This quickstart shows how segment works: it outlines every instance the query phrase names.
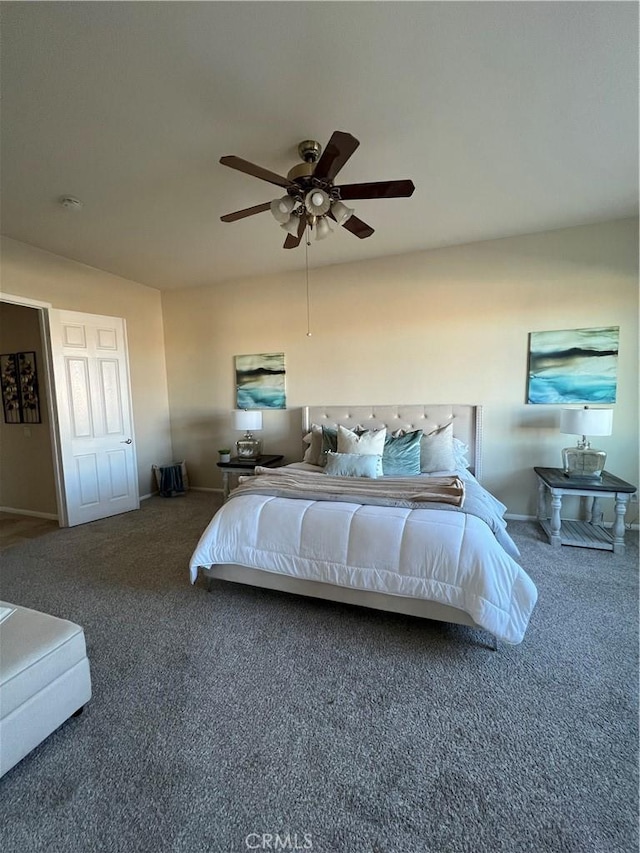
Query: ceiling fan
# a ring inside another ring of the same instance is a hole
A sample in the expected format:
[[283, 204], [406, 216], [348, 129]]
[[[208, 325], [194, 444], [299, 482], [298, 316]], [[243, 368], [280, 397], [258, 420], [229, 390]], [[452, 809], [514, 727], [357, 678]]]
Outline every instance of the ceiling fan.
[[231, 222], [269, 210], [287, 233], [283, 248], [290, 249], [299, 245], [306, 228], [315, 229], [316, 239], [322, 239], [332, 232], [327, 220], [331, 219], [362, 240], [374, 233], [374, 229], [354, 215], [354, 210], [343, 203], [350, 200], [410, 197], [416, 188], [411, 180], [402, 180], [334, 185], [336, 176], [359, 146], [359, 141], [349, 133], [335, 130], [323, 152], [320, 143], [307, 139], [299, 144], [298, 152], [303, 162], [293, 167], [284, 177], [236, 156], [223, 156], [219, 163], [284, 188], [287, 192], [283, 197], [222, 216], [221, 221]]

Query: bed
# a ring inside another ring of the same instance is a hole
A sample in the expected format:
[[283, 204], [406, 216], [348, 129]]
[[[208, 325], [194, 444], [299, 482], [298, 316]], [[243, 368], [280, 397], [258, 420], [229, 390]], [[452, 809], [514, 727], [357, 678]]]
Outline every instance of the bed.
[[[303, 461], [275, 469], [256, 469], [256, 476], [243, 479], [203, 533], [189, 563], [192, 584], [201, 575], [208, 580], [218, 579], [468, 626], [490, 632], [495, 639], [516, 645], [522, 641], [538, 595], [535, 586], [519, 563], [519, 553], [505, 526], [505, 506], [482, 487], [482, 407], [467, 405], [412, 405], [408, 406], [337, 406], [305, 407], [302, 411]], [[380, 432], [384, 432], [384, 454], [376, 456], [375, 473], [367, 440], [380, 449]], [[420, 448], [418, 469], [414, 468], [416, 443]], [[327, 446], [335, 433], [342, 445]], [[412, 476], [404, 476], [410, 454]]]

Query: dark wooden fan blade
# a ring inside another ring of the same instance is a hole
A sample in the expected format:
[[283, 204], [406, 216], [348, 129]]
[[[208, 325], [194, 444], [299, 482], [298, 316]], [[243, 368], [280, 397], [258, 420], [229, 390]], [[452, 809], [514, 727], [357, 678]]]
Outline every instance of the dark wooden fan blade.
[[[361, 239], [371, 236], [374, 232], [374, 229], [352, 214], [342, 225], [342, 226]], [[337, 221], [331, 211], [326, 215], [335, 221]]]
[[342, 227], [349, 231], [359, 238], [363, 239], [370, 236], [374, 233], [374, 229], [370, 226], [355, 216], [352, 216], [343, 223]]
[[283, 248], [288, 249], [296, 248], [299, 245], [305, 230], [307, 223], [306, 218], [303, 214], [300, 219], [297, 236], [295, 236], [288, 234], [284, 243]]
[[225, 156], [220, 158], [220, 163], [224, 165], [276, 185], [287, 188], [295, 185], [289, 179], [279, 175], [236, 156]]
[[360, 144], [358, 140], [349, 133], [339, 131], [335, 131], [332, 135], [319, 160], [314, 169], [314, 177], [325, 179], [332, 180], [346, 163]]
[[231, 213], [220, 217], [222, 222], [233, 222], [246, 217], [266, 211], [270, 209], [270, 202], [265, 203]]
[[340, 190], [340, 196], [341, 200], [374, 199], [404, 197], [410, 197], [416, 188], [411, 180], [396, 180], [394, 181], [387, 181], [363, 183], [344, 185], [336, 188]]

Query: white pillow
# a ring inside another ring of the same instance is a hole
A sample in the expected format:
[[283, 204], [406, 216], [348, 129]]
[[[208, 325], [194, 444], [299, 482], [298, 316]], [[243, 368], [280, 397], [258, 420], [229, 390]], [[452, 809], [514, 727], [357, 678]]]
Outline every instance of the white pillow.
[[450, 423], [422, 437], [421, 442], [421, 473], [429, 473], [456, 470], [456, 462], [453, 449], [453, 433], [452, 424]]
[[453, 445], [453, 453], [456, 470], [461, 470], [469, 468], [469, 461], [467, 455], [469, 451], [469, 446], [458, 439], [454, 437], [452, 441]]
[[359, 434], [340, 425], [339, 424], [337, 439], [337, 452], [342, 453], [366, 455], [377, 455], [380, 459], [378, 470], [378, 476], [382, 475], [382, 464], [381, 460], [383, 455], [386, 436], [386, 427], [376, 431], [370, 430]]
[[323, 437], [322, 432], [322, 427], [316, 424], [311, 424], [311, 432], [304, 436], [303, 441], [309, 445], [303, 456], [303, 461], [313, 465], [319, 465], [322, 452]]

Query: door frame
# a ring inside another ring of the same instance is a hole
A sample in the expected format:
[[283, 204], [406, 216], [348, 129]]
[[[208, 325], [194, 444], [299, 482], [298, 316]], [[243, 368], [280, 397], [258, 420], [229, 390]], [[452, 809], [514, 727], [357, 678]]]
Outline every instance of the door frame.
[[[69, 518], [67, 498], [64, 483], [64, 465], [62, 453], [60, 427], [57, 397], [55, 386], [50, 321], [50, 312], [54, 307], [52, 303], [19, 295], [0, 292], [0, 301], [11, 304], [34, 309], [38, 312], [39, 328], [43, 354], [43, 364], [41, 374], [46, 393], [53, 466], [57, 511], [57, 519], [60, 527], [69, 527]], [[130, 369], [126, 336], [126, 320], [122, 319], [125, 332], [126, 365], [128, 376], [128, 396], [131, 427], [134, 428], [133, 404], [131, 392]], [[134, 454], [134, 482], [138, 503], [139, 495], [137, 454]]]
[[53, 369], [52, 350], [49, 323], [49, 309], [53, 308], [51, 303], [26, 297], [9, 294], [2, 292], [0, 296], [0, 302], [4, 302], [34, 309], [38, 312], [40, 334], [44, 357], [44, 363], [42, 373], [46, 392], [52, 454], [57, 510], [57, 519], [60, 527], [68, 527], [68, 517], [66, 495], [64, 489], [64, 484], [57, 404], [53, 379]]

